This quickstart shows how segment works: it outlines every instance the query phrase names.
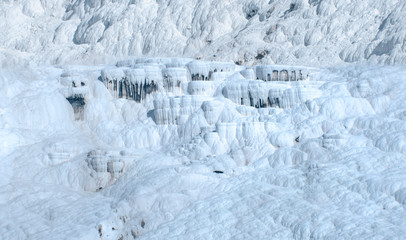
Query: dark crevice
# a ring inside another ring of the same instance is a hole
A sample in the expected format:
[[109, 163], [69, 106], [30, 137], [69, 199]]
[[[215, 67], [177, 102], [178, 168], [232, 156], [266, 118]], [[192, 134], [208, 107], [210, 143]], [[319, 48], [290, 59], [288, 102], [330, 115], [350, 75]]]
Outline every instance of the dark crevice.
[[71, 104], [74, 111], [76, 121], [77, 120], [82, 119], [83, 115], [84, 108], [85, 104], [85, 99], [83, 95], [79, 94], [75, 94], [66, 98], [70, 104]]

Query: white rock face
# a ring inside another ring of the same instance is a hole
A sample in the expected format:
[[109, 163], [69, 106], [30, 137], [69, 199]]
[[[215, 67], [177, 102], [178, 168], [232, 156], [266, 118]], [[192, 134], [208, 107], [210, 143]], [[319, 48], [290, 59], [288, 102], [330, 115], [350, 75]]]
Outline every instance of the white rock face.
[[1, 0], [0, 8], [0, 240], [102, 239], [107, 240], [148, 239], [406, 239], [406, 78], [406, 1], [402, 0], [188, 0]]
[[166, 1], [139, 1], [61, 0], [49, 1], [20, 0], [16, 1], [1, 1], [0, 12], [3, 20], [0, 24], [1, 39], [0, 44], [2, 66], [22, 62], [28, 59], [49, 63], [85, 63], [94, 62], [103, 63], [112, 59], [131, 56], [166, 57], [193, 57], [206, 60], [229, 61], [245, 64], [253, 63], [325, 66], [343, 62], [406, 63], [405, 38], [405, 16], [406, 2], [397, 0], [381, 1], [372, 0], [360, 1], [334, 1], [328, 0], [318, 1], [292, 0], [270, 1], [260, 0], [224, 2], [220, 0]]

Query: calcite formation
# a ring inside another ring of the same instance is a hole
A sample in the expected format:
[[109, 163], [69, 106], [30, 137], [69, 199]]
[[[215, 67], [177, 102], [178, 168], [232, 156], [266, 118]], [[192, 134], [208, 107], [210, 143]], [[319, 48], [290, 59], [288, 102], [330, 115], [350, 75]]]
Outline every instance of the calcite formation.
[[108, 152], [100, 150], [93, 150], [87, 154], [87, 158], [86, 160], [90, 169], [92, 170], [91, 175], [96, 181], [97, 189], [103, 188], [111, 184], [116, 180], [123, 174], [125, 167], [125, 158], [128, 158], [128, 155], [123, 151], [118, 153], [116, 152]]
[[[221, 154], [230, 150], [232, 145], [245, 146], [257, 145], [257, 141], [267, 139], [268, 134], [275, 145], [293, 145], [297, 136], [293, 133], [271, 137], [273, 128], [268, 121], [278, 108], [291, 108], [322, 95], [319, 89], [321, 83], [309, 80], [314, 69], [298, 67], [270, 65], [266, 66], [246, 67], [230, 63], [200, 61], [191, 59], [131, 59], [117, 63], [115, 67], [110, 67], [101, 71], [101, 80], [114, 98], [123, 98], [135, 101], [143, 106], [157, 126], [161, 126], [158, 131], [167, 131], [167, 139], [175, 135], [185, 143], [182, 152], [187, 155], [192, 154], [192, 158], [200, 158], [200, 154]], [[103, 163], [103, 170], [107, 167], [105, 161], [95, 161], [95, 169], [99, 169], [98, 162]]]

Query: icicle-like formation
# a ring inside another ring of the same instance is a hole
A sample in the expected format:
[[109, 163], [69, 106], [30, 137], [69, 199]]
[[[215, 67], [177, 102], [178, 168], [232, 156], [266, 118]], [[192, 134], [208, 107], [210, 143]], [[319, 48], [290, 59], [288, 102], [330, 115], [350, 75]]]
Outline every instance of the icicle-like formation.
[[118, 87], [121, 82], [125, 81], [125, 74], [122, 68], [115, 68], [113, 69], [106, 69], [101, 72], [101, 78], [103, 82], [111, 94], [114, 98], [118, 98], [119, 94], [118, 93]]
[[200, 108], [205, 98], [200, 96], [195, 96], [186, 95], [179, 97], [174, 97], [158, 99], [154, 99], [154, 119], [157, 124], [174, 125], [180, 125], [184, 123], [194, 112]]
[[162, 75], [159, 67], [148, 66], [143, 69], [124, 69], [120, 68], [116, 69], [107, 69], [103, 70], [101, 75], [101, 79], [108, 89], [113, 97], [118, 98], [124, 98], [131, 99], [137, 102], [141, 102], [150, 94], [158, 89], [158, 83], [162, 81]]
[[254, 81], [240, 81], [228, 82], [223, 89], [223, 95], [227, 98], [238, 104], [258, 108], [276, 107], [283, 108], [288, 108], [301, 103], [307, 100], [319, 97], [321, 93], [318, 89], [310, 87], [303, 88], [302, 86], [298, 86], [282, 84], [278, 84]]
[[178, 95], [182, 94], [182, 89], [184, 85], [184, 84], [188, 82], [187, 77], [187, 72], [185, 68], [166, 68], [162, 70], [163, 76], [163, 86], [166, 90], [167, 91], [172, 93], [176, 95]]
[[190, 72], [192, 81], [210, 81], [213, 73], [220, 72], [234, 72], [235, 70], [235, 64], [226, 62], [211, 62], [197, 61], [193, 61], [187, 64], [187, 65], [189, 72]]
[[197, 61], [193, 61], [187, 64], [187, 66], [189, 71], [191, 75], [191, 80], [194, 81], [209, 81], [211, 73], [212, 73], [210, 64], [209, 62]]
[[299, 69], [287, 66], [259, 66], [255, 67], [256, 76], [258, 80], [269, 81], [298, 81], [305, 80], [309, 78], [309, 73], [301, 69]]

